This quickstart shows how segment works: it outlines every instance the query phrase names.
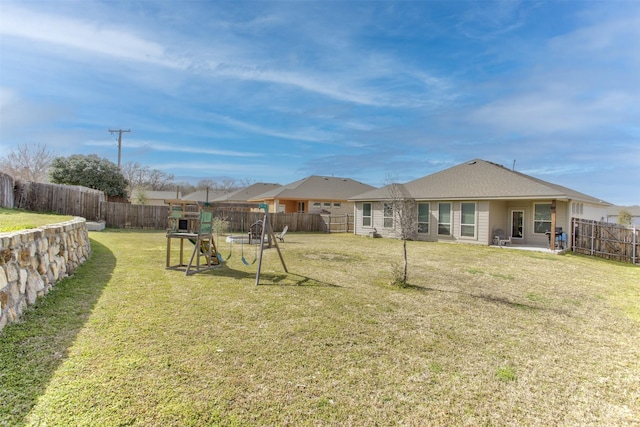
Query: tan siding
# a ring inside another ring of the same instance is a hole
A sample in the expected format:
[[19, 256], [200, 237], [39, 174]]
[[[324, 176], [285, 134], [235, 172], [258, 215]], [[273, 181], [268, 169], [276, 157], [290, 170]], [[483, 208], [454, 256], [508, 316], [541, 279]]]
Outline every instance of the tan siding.
[[478, 243], [487, 245], [491, 244], [492, 240], [491, 233], [489, 225], [490, 221], [490, 209], [491, 203], [488, 201], [481, 201], [477, 203], [477, 239]]

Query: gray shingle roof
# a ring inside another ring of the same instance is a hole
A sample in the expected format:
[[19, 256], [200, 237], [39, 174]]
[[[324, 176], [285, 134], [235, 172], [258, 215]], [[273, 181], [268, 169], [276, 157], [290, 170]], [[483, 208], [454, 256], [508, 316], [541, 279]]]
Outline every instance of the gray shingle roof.
[[346, 200], [355, 195], [374, 189], [375, 187], [363, 183], [349, 178], [329, 177], [317, 176], [313, 175], [306, 178], [276, 188], [256, 196], [251, 200], [290, 199], [334, 200]]
[[[470, 200], [493, 199], [568, 199], [594, 203], [609, 204], [600, 199], [508, 169], [500, 165], [480, 159], [476, 159], [403, 184], [406, 193], [412, 198], [418, 200]], [[379, 200], [386, 200], [390, 198], [388, 186], [350, 198], [354, 201]]]
[[205, 202], [209, 201], [209, 202], [213, 201], [217, 197], [219, 197], [225, 193], [219, 190], [209, 190], [208, 195], [208, 201], [207, 198], [207, 190], [198, 190], [183, 197], [183, 200], [194, 201]]
[[282, 187], [280, 184], [266, 183], [256, 183], [251, 185], [233, 192], [225, 194], [214, 199], [213, 202], [245, 202], [250, 199], [256, 196], [271, 190]]

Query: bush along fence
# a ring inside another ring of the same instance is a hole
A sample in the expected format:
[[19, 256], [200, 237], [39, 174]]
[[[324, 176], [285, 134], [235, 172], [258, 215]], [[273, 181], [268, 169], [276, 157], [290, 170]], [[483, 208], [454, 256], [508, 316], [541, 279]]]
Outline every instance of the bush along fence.
[[0, 331], [7, 324], [17, 320], [27, 306], [34, 304], [37, 298], [49, 292], [55, 283], [71, 274], [76, 268], [90, 257], [91, 249], [85, 220], [81, 217], [65, 222], [17, 232], [0, 233]]
[[640, 264], [640, 230], [636, 226], [628, 227], [622, 225], [575, 218], [572, 219], [573, 241], [573, 252], [609, 259]]

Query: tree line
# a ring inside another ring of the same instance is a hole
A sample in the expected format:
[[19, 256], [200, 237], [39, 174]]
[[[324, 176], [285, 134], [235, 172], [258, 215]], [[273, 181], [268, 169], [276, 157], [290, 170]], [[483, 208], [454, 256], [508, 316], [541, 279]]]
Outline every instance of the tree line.
[[227, 180], [217, 181], [210, 179], [202, 179], [195, 185], [188, 182], [175, 182], [175, 175], [135, 162], [124, 163], [120, 169], [112, 162], [105, 158], [101, 158], [95, 154], [87, 155], [74, 154], [67, 157], [59, 157], [44, 144], [29, 145], [23, 144], [11, 149], [8, 154], [0, 158], [0, 169], [15, 179], [34, 182], [47, 182], [70, 185], [78, 185], [99, 190], [111, 197], [128, 198], [134, 189], [138, 190], [142, 194], [146, 191], [167, 191], [180, 187], [183, 194], [206, 189], [229, 192], [241, 187], [235, 180]]

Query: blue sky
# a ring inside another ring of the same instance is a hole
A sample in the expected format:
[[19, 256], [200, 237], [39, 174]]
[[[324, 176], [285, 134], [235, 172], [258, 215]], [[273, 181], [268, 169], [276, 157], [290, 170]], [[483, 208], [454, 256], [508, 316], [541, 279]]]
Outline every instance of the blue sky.
[[117, 142], [107, 129], [132, 129], [123, 137], [122, 162], [134, 161], [175, 175], [176, 180], [233, 179], [285, 184], [310, 175], [349, 177], [379, 187], [391, 177], [404, 183], [477, 157], [499, 163], [533, 176], [578, 190], [616, 204], [640, 204], [640, 1], [503, 1], [499, 2], [445, 1], [137, 1], [0, 1], [0, 156], [17, 144], [45, 144], [59, 155], [96, 154], [117, 163]]

